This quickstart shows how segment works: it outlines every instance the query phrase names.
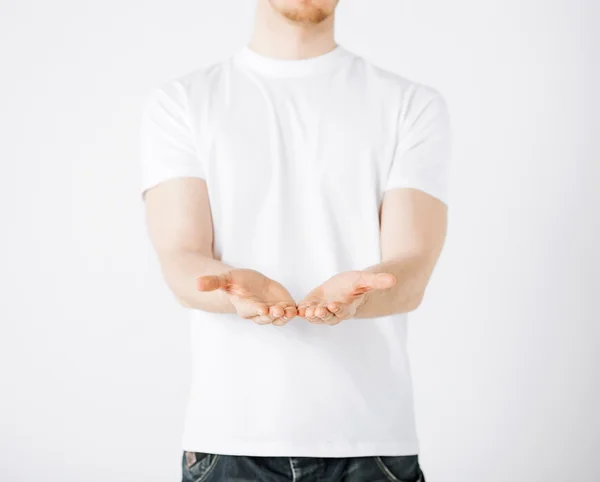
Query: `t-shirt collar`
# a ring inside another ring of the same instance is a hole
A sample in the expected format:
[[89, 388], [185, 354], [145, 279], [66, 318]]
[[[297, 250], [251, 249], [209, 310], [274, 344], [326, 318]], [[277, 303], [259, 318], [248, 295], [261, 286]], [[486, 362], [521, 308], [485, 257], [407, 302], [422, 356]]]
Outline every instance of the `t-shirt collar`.
[[282, 77], [289, 77], [309, 75], [325, 71], [334, 67], [347, 55], [347, 51], [340, 45], [336, 45], [335, 48], [323, 54], [313, 57], [302, 59], [283, 59], [261, 55], [246, 45], [234, 56], [234, 60], [239, 65], [247, 67], [264, 74]]

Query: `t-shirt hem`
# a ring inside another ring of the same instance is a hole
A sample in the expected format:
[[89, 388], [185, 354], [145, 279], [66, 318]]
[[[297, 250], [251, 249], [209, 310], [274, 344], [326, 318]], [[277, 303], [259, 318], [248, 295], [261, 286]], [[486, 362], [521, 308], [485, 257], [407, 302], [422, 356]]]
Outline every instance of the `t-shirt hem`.
[[197, 443], [183, 440], [182, 449], [188, 451], [236, 456], [295, 457], [328, 457], [337, 458], [371, 456], [391, 456], [414, 455], [419, 453], [419, 441], [396, 441], [384, 443], [380, 442], [348, 444], [317, 444], [301, 445], [297, 444], [289, 445], [278, 443], [269, 444], [248, 442], [243, 444], [238, 441], [234, 444], [230, 443]]

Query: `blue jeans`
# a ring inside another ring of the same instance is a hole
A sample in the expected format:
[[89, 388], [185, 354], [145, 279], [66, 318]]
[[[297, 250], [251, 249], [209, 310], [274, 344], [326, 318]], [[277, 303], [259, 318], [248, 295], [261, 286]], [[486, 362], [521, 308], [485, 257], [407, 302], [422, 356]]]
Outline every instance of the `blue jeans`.
[[418, 460], [418, 455], [394, 456], [376, 456], [341, 458], [279, 457], [235, 456], [183, 451], [182, 460], [182, 482], [355, 482], [426, 482]]

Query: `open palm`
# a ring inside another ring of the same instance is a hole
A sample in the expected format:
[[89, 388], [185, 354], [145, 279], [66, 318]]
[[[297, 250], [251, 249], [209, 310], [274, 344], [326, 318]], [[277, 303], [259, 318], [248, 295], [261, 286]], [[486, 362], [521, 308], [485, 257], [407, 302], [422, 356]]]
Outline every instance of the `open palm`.
[[389, 289], [396, 284], [396, 277], [390, 273], [375, 273], [364, 271], [347, 271], [335, 275], [313, 290], [298, 304], [298, 316], [302, 317], [313, 323], [334, 325], [344, 320], [354, 316], [358, 308], [366, 299], [366, 294], [372, 291]]
[[218, 275], [205, 275], [197, 278], [197, 288], [201, 291], [212, 291], [220, 289], [227, 293], [239, 316], [250, 319], [259, 324], [272, 324], [278, 326], [282, 326], [297, 315], [296, 303], [288, 291], [279, 283], [265, 276], [256, 270], [246, 269], [234, 269]]

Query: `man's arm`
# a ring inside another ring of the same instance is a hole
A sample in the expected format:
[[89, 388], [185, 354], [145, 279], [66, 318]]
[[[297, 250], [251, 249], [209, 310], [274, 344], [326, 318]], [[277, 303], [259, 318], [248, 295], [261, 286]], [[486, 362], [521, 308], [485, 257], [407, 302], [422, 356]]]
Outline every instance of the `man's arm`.
[[217, 275], [230, 271], [232, 267], [213, 258], [213, 227], [206, 182], [199, 178], [176, 178], [161, 183], [145, 191], [145, 207], [147, 224], [150, 240], [156, 252], [165, 281], [180, 303], [187, 307], [206, 311], [222, 313], [236, 313], [227, 293], [219, 289], [212, 291], [199, 291], [197, 277], [204, 275]]
[[150, 238], [157, 254], [163, 275], [169, 287], [181, 304], [189, 308], [218, 313], [233, 313], [259, 324], [283, 325], [296, 316], [296, 305], [288, 291], [279, 283], [252, 269], [238, 269], [213, 258], [213, 230], [209, 199], [205, 181], [200, 178], [174, 178], [156, 185], [145, 192], [146, 215]]
[[411, 311], [419, 306], [445, 240], [447, 216], [447, 166], [451, 153], [452, 137], [449, 114], [446, 102], [439, 92], [423, 85], [414, 89], [408, 99], [399, 128], [395, 150], [385, 184], [380, 216], [381, 263], [355, 271], [348, 271], [336, 274], [308, 293], [298, 306], [298, 314], [313, 323], [336, 324], [351, 317], [370, 318]]
[[296, 315], [295, 304], [288, 291], [279, 283], [252, 269], [235, 269], [213, 257], [213, 227], [204, 164], [198, 154], [187, 102], [186, 88], [179, 82], [169, 82], [152, 92], [145, 101], [141, 123], [140, 137], [142, 186], [149, 234], [167, 284], [181, 304], [190, 308], [219, 313], [233, 313], [260, 324], [284, 324]]
[[438, 198], [414, 188], [393, 188], [385, 192], [380, 214], [382, 262], [361, 270], [338, 273], [310, 292], [298, 305], [298, 314], [313, 323], [334, 325], [347, 318], [372, 318], [411, 311], [417, 308], [423, 298], [425, 290], [444, 243], [446, 229], [447, 205]]
[[380, 216], [381, 244], [381, 263], [366, 269], [367, 272], [394, 274], [397, 283], [387, 290], [369, 291], [361, 300], [355, 316], [363, 318], [412, 311], [419, 306], [445, 240], [447, 224], [447, 169], [451, 154], [452, 132], [447, 103], [440, 93], [430, 88], [417, 88], [410, 100], [405, 122], [406, 130], [399, 130], [399, 139], [392, 167], [387, 180]]
[[388, 190], [384, 196], [381, 209], [381, 240], [382, 262], [362, 270], [374, 273], [392, 273], [397, 281], [391, 288], [384, 290], [374, 290], [366, 293], [354, 316], [358, 318], [368, 318], [412, 311], [418, 307], [423, 298], [425, 290], [442, 249], [445, 239], [447, 227], [447, 207], [445, 203], [417, 189], [404, 188]]

